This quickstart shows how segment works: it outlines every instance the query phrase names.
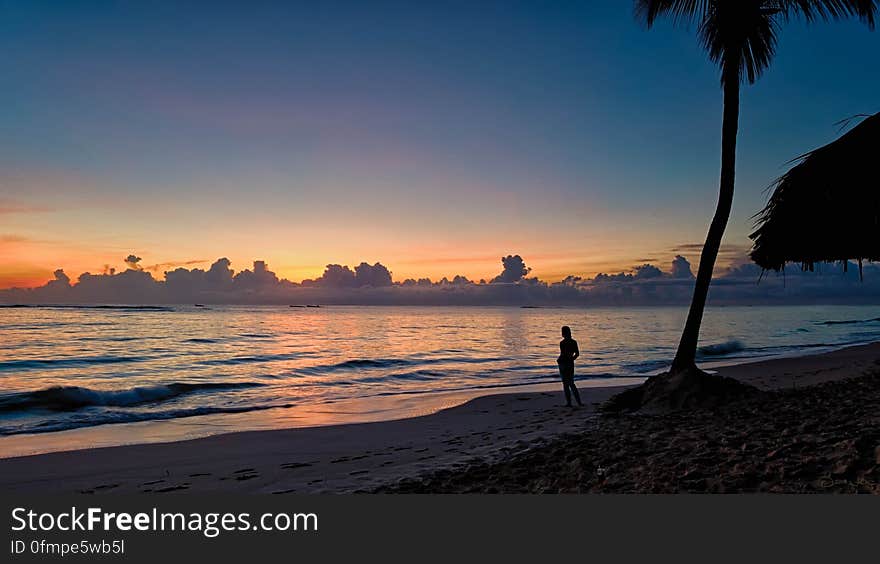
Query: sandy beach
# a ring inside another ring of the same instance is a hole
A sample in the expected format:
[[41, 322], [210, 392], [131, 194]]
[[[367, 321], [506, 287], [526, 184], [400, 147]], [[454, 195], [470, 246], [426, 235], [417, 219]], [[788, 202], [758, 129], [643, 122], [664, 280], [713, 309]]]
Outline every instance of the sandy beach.
[[880, 342], [812, 356], [771, 360], [722, 368], [718, 371], [767, 391], [760, 398], [730, 405], [714, 412], [696, 411], [656, 416], [600, 414], [598, 406], [622, 387], [583, 388], [584, 409], [564, 409], [560, 390], [505, 393], [483, 396], [431, 415], [390, 421], [305, 428], [232, 433], [185, 441], [68, 451], [0, 460], [0, 489], [14, 492], [149, 493], [183, 492], [300, 493], [383, 491], [417, 492], [744, 491], [862, 491], [878, 493], [880, 454]]

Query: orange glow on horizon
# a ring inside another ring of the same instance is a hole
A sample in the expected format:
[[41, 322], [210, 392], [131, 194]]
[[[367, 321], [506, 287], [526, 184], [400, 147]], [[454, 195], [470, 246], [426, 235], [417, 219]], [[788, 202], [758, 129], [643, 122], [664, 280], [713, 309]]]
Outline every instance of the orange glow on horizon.
[[[16, 260], [9, 261], [8, 253], [4, 253], [5, 265], [0, 268], [0, 289], [39, 287], [54, 279], [53, 273], [56, 268], [62, 268], [73, 284], [82, 273], [102, 274], [112, 270], [118, 273], [128, 268], [121, 259], [104, 261], [92, 259], [84, 264], [80, 261], [70, 261], [68, 265], [37, 266]], [[401, 282], [407, 279], [430, 278], [434, 283], [445, 277], [451, 280], [455, 275], [463, 275], [475, 282], [482, 279], [489, 281], [501, 272], [500, 254], [496, 257], [473, 257], [458, 261], [440, 258], [432, 269], [420, 261], [401, 260], [397, 263], [379, 261], [391, 270], [394, 282]], [[528, 255], [523, 255], [526, 264], [532, 268], [529, 277], [537, 276], [540, 280], [551, 283], [560, 281], [570, 275], [591, 278], [600, 273], [616, 274], [622, 272], [630, 272], [641, 262], [604, 256], [600, 258], [564, 260], [559, 259], [529, 260]], [[272, 260], [263, 258], [268, 264], [268, 268], [276, 273], [278, 278], [298, 283], [306, 279], [315, 279], [322, 275], [325, 267], [314, 265], [287, 265], [275, 267]], [[146, 264], [143, 269], [148, 272], [157, 280], [164, 280], [164, 273], [178, 267], [208, 269], [213, 261], [186, 261], [151, 264]], [[246, 269], [252, 269], [252, 262], [232, 260], [232, 268], [236, 273]], [[655, 265], [665, 271], [669, 270], [668, 261], [658, 261]], [[724, 268], [730, 265], [719, 259], [718, 268]], [[359, 261], [347, 265], [352, 268], [356, 267]], [[691, 267], [696, 270], [695, 262]]]

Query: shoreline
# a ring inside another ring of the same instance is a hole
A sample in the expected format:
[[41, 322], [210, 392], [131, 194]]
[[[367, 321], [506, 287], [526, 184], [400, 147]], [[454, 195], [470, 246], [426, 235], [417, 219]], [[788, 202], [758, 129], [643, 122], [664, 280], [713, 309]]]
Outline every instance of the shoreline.
[[[344, 399], [329, 403], [315, 403], [228, 414], [214, 414], [170, 419], [96, 425], [46, 433], [24, 433], [0, 437], [0, 461], [5, 459], [90, 449], [170, 443], [245, 432], [266, 432], [405, 420], [431, 415], [460, 406], [479, 398], [518, 393], [552, 392], [562, 385], [554, 381], [538, 383], [444, 391]], [[580, 389], [619, 387], [640, 384], [646, 377], [588, 378], [576, 381]]]
[[[77, 450], [177, 442], [239, 432], [280, 430], [400, 420], [434, 414], [478, 398], [497, 395], [543, 391], [556, 391], [561, 385], [556, 379], [530, 384], [515, 384], [443, 391], [349, 398], [326, 403], [309, 403], [234, 413], [212, 414], [166, 419], [156, 419], [122, 423], [106, 423], [44, 433], [22, 433], [0, 437], [0, 460], [11, 458]], [[869, 342], [822, 346], [818, 351], [807, 349], [775, 355], [747, 357], [733, 357], [699, 362], [701, 367], [710, 372], [727, 371], [732, 367], [782, 360], [815, 357], [842, 350], [873, 344]], [[664, 370], [658, 369], [636, 375], [593, 378], [588, 375], [576, 381], [579, 388], [598, 388], [636, 385]]]
[[[308, 493], [368, 491], [404, 479], [443, 469], [453, 471], [539, 447], [563, 435], [591, 429], [597, 422], [596, 406], [624, 387], [582, 387], [586, 408], [571, 410], [561, 408], [561, 391], [519, 391], [478, 397], [435, 413], [396, 420], [261, 431], [243, 431], [183, 441], [77, 450], [0, 459], [0, 486], [4, 491], [27, 492], [137, 493], [183, 491], [230, 491], [246, 493]], [[717, 371], [767, 390], [802, 388], [859, 376], [877, 366], [880, 359], [880, 342], [844, 348], [823, 354], [766, 360], [729, 366]]]

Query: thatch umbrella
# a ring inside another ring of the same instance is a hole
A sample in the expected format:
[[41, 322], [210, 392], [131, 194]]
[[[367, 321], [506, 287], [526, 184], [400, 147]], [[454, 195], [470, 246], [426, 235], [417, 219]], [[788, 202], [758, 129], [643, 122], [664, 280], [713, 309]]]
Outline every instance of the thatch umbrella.
[[812, 271], [818, 262], [842, 262], [845, 270], [848, 259], [857, 259], [861, 270], [862, 260], [880, 260], [880, 112], [867, 118], [835, 141], [795, 159], [798, 163], [773, 184], [774, 190], [765, 208], [757, 214], [756, 227], [750, 238], [755, 242], [749, 257], [763, 269], [780, 271], [787, 262], [798, 264], [804, 269]]

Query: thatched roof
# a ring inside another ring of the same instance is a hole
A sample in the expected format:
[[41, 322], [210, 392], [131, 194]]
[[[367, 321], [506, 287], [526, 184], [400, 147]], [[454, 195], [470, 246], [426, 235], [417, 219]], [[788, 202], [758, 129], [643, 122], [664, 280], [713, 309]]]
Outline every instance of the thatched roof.
[[750, 256], [754, 262], [765, 269], [780, 271], [787, 262], [798, 264], [804, 269], [813, 270], [814, 263], [843, 261], [844, 269], [848, 259], [855, 259], [861, 264], [863, 260], [880, 260], [880, 112], [866, 118], [837, 140], [795, 159], [798, 163], [772, 185], [773, 192], [766, 207], [756, 215], [756, 228], [750, 236], [754, 243]]

